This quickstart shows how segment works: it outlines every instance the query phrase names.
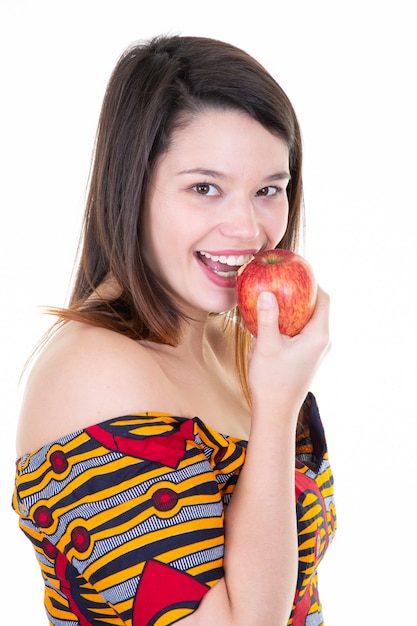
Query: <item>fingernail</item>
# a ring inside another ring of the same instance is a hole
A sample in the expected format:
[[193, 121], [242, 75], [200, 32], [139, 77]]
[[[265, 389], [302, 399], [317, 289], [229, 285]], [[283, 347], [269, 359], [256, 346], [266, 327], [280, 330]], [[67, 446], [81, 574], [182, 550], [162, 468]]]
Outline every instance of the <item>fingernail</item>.
[[274, 294], [272, 292], [264, 291], [259, 294], [258, 301], [258, 306], [263, 309], [270, 309], [274, 307], [276, 303], [276, 299]]

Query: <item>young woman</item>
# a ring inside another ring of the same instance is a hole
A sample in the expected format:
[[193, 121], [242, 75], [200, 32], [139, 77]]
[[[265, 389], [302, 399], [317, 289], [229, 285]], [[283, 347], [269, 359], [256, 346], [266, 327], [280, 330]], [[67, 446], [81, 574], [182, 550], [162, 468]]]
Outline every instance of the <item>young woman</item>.
[[130, 47], [120, 59], [109, 82], [100, 117], [77, 275], [68, 308], [56, 311], [58, 321], [30, 371], [23, 400], [17, 438], [18, 460], [13, 503], [21, 528], [33, 544], [45, 582], [45, 607], [50, 624], [161, 626], [181, 621], [184, 626], [322, 625], [316, 569], [335, 530], [332, 477], [319, 412], [309, 387], [328, 348], [328, 296], [320, 289], [313, 318], [298, 336], [289, 338], [278, 333], [278, 305], [272, 293], [261, 294], [258, 303], [258, 337], [253, 341], [240, 320], [235, 297], [236, 270], [257, 252], [276, 247], [296, 248], [302, 211], [301, 144], [298, 123], [289, 100], [265, 69], [246, 53], [225, 43], [203, 37], [161, 37]]

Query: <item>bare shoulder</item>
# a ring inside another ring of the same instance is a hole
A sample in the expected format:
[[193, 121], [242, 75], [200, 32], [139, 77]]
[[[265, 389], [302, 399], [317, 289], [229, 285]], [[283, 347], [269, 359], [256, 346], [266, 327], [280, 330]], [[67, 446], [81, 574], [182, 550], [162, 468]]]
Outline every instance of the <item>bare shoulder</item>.
[[22, 399], [17, 438], [17, 455], [33, 451], [61, 436], [112, 417], [149, 410], [168, 412], [168, 385], [163, 372], [154, 358], [151, 351], [131, 339], [115, 332], [85, 324], [70, 321], [52, 337], [34, 362], [27, 379]]

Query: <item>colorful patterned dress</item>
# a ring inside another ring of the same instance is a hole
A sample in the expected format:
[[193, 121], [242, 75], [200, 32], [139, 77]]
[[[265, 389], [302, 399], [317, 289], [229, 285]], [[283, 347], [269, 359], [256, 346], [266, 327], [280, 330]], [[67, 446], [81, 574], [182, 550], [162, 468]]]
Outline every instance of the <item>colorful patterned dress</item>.
[[[45, 583], [45, 606], [49, 624], [56, 626], [168, 626], [194, 612], [205, 593], [223, 576], [224, 516], [245, 459], [246, 442], [214, 432], [198, 418], [190, 419], [163, 413], [145, 413], [111, 419], [61, 438], [18, 460], [13, 504], [22, 530], [33, 544]], [[336, 526], [332, 477], [322, 425], [314, 397], [309, 393], [303, 408], [307, 421], [306, 429], [297, 441], [295, 462], [299, 552], [299, 574], [293, 609], [288, 624], [294, 626], [316, 626], [324, 624], [317, 587], [317, 566], [334, 534]]]

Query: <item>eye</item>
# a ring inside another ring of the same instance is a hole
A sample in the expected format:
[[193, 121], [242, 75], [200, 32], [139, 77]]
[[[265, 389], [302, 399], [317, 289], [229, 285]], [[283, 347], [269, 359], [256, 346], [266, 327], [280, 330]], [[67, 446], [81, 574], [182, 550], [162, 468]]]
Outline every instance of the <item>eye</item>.
[[258, 190], [256, 193], [257, 196], [271, 196], [276, 195], [282, 191], [282, 189], [275, 186], [267, 186]]
[[198, 183], [192, 187], [197, 193], [201, 195], [212, 196], [217, 195], [219, 194], [218, 190], [215, 185], [207, 183]]

